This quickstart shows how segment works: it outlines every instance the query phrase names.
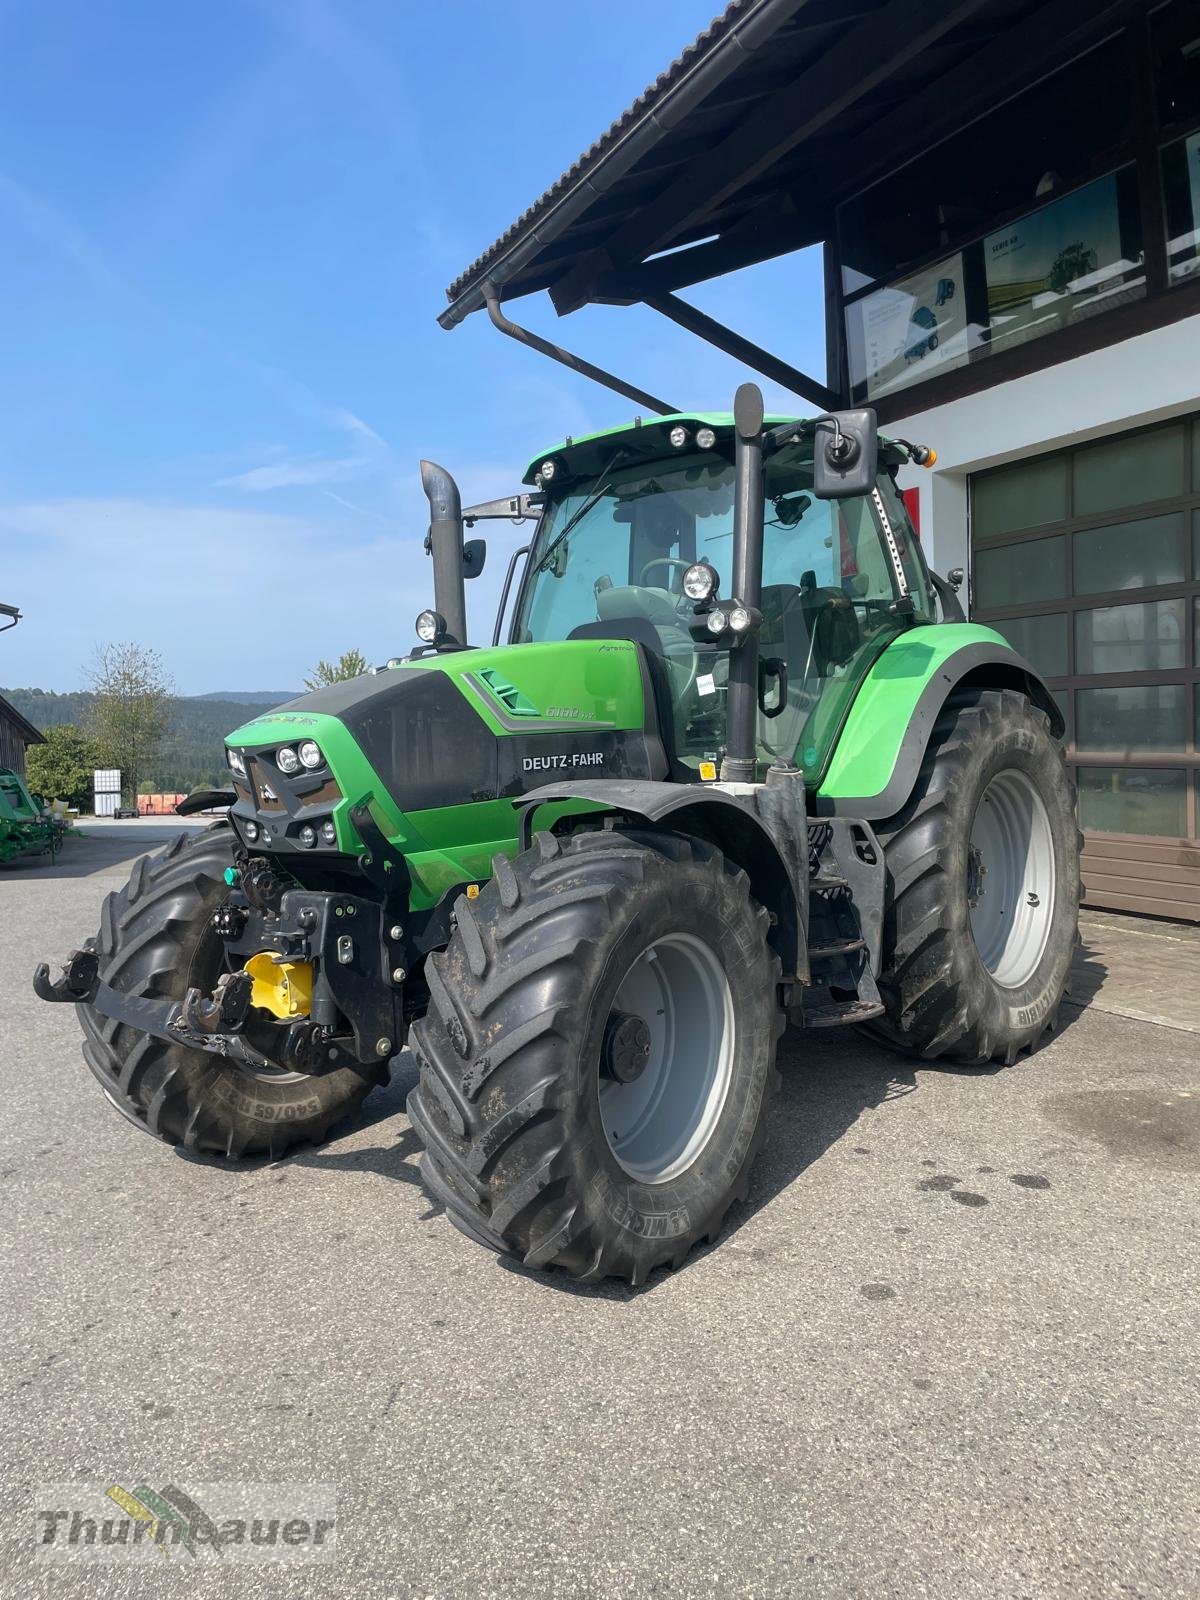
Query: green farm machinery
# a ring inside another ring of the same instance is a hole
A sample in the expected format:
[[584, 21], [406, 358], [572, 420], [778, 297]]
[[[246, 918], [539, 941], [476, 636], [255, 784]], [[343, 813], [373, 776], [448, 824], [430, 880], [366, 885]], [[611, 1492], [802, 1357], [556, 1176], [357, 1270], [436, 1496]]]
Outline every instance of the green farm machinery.
[[[744, 1195], [766, 1129], [781, 1031], [853, 1026], [925, 1060], [1011, 1063], [1054, 1026], [1076, 939], [1079, 845], [1056, 705], [1035, 670], [990, 629], [965, 622], [952, 585], [928, 570], [895, 481], [900, 466], [932, 459], [926, 448], [879, 437], [870, 410], [765, 419], [760, 391], [745, 384], [729, 414], [672, 413], [559, 444], [532, 460], [518, 494], [464, 511], [451, 476], [424, 462], [435, 598], [407, 655], [256, 717], [227, 738], [231, 787], [180, 809], [228, 800], [228, 817], [136, 864], [128, 885], [108, 899], [98, 935], [34, 983], [43, 998], [77, 1005], [87, 1062], [117, 1109], [161, 1140], [224, 1158], [279, 1155], [352, 1114], [408, 1042], [420, 1070], [407, 1104], [428, 1190], [465, 1235], [530, 1265], [637, 1282], [717, 1232], [732, 1201]], [[463, 581], [482, 567], [484, 542], [464, 535], [487, 517], [532, 518], [531, 542], [512, 558], [491, 645], [468, 642]]]
[[11, 769], [0, 769], [0, 863], [25, 854], [49, 855], [52, 862], [57, 853], [64, 833], [64, 824], [46, 813], [34, 800], [21, 776]]

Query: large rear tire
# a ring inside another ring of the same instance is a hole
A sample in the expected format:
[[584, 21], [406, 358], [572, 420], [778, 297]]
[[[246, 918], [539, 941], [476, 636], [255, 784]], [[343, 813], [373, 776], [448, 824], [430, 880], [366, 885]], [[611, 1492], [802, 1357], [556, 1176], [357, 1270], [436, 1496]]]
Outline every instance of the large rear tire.
[[638, 1285], [659, 1264], [680, 1265], [698, 1240], [715, 1237], [731, 1203], [748, 1192], [751, 1166], [762, 1140], [782, 1014], [778, 1002], [779, 963], [767, 944], [768, 914], [750, 899], [747, 877], [710, 846], [669, 833], [606, 831], [580, 833], [565, 842], [545, 833], [515, 861], [497, 856], [494, 877], [474, 901], [459, 899], [454, 938], [427, 966], [430, 1010], [413, 1031], [421, 1081], [407, 1103], [413, 1126], [426, 1147], [421, 1166], [427, 1186], [461, 1232], [532, 1267], [559, 1266], [576, 1278], [622, 1277]]
[[1047, 716], [1016, 691], [973, 690], [953, 695], [938, 719], [913, 794], [901, 813], [875, 830], [885, 849], [888, 894], [880, 991], [887, 1014], [869, 1030], [920, 1056], [980, 1064], [996, 1059], [1010, 1063], [1055, 1025], [1077, 939], [1079, 893], [1079, 841], [1072, 790], [1061, 747], [1051, 736]]
[[[316, 1077], [265, 1068], [256, 1074], [221, 1057], [156, 1039], [80, 1006], [84, 1058], [114, 1106], [134, 1124], [168, 1144], [223, 1157], [277, 1156], [293, 1145], [323, 1140], [335, 1124], [356, 1111], [374, 1083], [349, 1069]], [[211, 913], [228, 892], [222, 874], [233, 861], [233, 832], [225, 821], [194, 835], [180, 834], [163, 851], [138, 859], [126, 886], [106, 898], [96, 941], [102, 980], [122, 992], [141, 997], [180, 999], [192, 985], [210, 993], [222, 970], [222, 942], [210, 926]], [[387, 1067], [381, 1067], [375, 1082], [385, 1081]]]

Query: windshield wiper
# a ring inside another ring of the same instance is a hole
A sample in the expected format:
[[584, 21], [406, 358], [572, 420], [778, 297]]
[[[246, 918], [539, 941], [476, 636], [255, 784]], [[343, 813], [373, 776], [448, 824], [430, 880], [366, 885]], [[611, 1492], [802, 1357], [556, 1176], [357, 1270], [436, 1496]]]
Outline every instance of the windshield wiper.
[[610, 486], [608, 477], [616, 463], [627, 451], [622, 447], [617, 449], [598, 474], [591, 491], [547, 548], [534, 569], [535, 574], [545, 570], [551, 558], [578, 524], [595, 506]]

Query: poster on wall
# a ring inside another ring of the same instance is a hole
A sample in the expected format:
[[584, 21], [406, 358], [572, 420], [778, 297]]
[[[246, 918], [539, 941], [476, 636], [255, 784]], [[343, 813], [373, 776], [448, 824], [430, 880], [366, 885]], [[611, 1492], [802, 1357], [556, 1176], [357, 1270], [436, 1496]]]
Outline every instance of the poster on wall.
[[991, 348], [997, 349], [1020, 343], [1060, 327], [1080, 312], [1098, 308], [1097, 302], [1112, 303], [1113, 293], [1123, 287], [1125, 275], [1137, 265], [1122, 256], [1116, 175], [1110, 175], [1060, 199], [984, 238], [984, 261]]
[[1178, 281], [1200, 275], [1200, 131], [1187, 137], [1183, 142], [1187, 181], [1187, 195], [1190, 202], [1190, 228], [1181, 234], [1170, 238], [1168, 246], [1171, 280]]
[[847, 308], [847, 332], [852, 381], [858, 393], [864, 384], [866, 397], [872, 399], [923, 380], [938, 371], [963, 365], [968, 359], [967, 323], [964, 298], [962, 256], [957, 254], [867, 296]]

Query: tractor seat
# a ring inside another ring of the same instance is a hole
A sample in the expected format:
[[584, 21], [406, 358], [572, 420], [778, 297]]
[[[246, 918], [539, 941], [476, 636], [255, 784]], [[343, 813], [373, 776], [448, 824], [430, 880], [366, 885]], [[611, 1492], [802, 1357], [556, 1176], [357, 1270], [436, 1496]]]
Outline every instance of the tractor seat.
[[596, 603], [598, 620], [605, 621], [639, 615], [658, 627], [678, 627], [680, 623], [679, 597], [662, 588], [630, 585], [610, 586], [596, 591]]

